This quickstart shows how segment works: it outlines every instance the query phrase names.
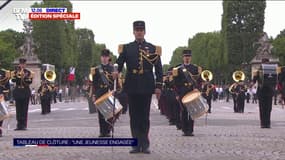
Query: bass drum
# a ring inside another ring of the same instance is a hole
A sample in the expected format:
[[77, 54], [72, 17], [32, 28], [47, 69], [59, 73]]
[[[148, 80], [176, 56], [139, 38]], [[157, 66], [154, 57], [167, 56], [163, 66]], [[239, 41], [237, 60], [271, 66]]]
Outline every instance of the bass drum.
[[186, 107], [188, 112], [193, 120], [198, 118], [202, 116], [207, 112], [209, 108], [205, 98], [204, 99], [201, 95], [201, 92], [195, 90], [188, 93], [182, 98], [182, 102], [185, 107]]
[[[106, 93], [100, 97], [95, 101], [95, 105], [101, 114], [104, 116], [105, 120], [107, 120], [113, 117], [113, 113], [114, 99], [113, 92], [108, 92]], [[115, 108], [114, 113], [115, 117], [118, 117], [123, 107], [122, 108], [121, 104], [120, 104], [118, 99], [116, 99], [115, 102]]]

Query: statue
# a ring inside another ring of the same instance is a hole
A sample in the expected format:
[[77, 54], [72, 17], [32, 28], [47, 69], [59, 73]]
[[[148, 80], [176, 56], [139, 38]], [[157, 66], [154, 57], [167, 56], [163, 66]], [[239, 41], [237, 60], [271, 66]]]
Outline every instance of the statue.
[[32, 34], [32, 23], [30, 21], [26, 20], [23, 21], [25, 36], [25, 40], [24, 44], [21, 48], [23, 55], [24, 56], [33, 56], [33, 46], [32, 48], [33, 44]]
[[271, 53], [271, 51], [273, 47], [270, 43], [269, 40], [268, 36], [266, 32], [263, 32], [260, 38], [257, 43], [254, 44], [259, 44], [259, 46], [257, 50], [257, 55], [265, 56], [266, 55], [270, 55]]

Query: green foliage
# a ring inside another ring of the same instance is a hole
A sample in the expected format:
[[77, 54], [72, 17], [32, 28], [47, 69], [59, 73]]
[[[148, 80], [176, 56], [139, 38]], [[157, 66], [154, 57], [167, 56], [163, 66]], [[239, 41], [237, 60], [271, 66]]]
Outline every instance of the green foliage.
[[170, 65], [170, 67], [173, 67], [177, 65], [182, 63], [182, 53], [184, 49], [187, 49], [187, 47], [183, 46], [184, 47], [179, 47], [175, 49], [171, 58]]
[[254, 46], [254, 44], [260, 37], [263, 32], [264, 20], [264, 12], [266, 5], [265, 0], [255, 1], [248, 0], [244, 1], [228, 1], [224, 0], [223, 3], [222, 31], [223, 39], [223, 52], [227, 55], [225, 58], [228, 62], [229, 66], [229, 70], [232, 71], [240, 67], [241, 64], [245, 62], [247, 63], [254, 57], [256, 52], [257, 46]]
[[[35, 52], [38, 56], [40, 60], [44, 63], [54, 64], [58, 68], [67, 68], [71, 66], [77, 66], [78, 50], [77, 48], [76, 35], [74, 27], [74, 21], [67, 21], [61, 20], [63, 21], [32, 21], [33, 25], [33, 31], [32, 33], [36, 47]], [[46, 0], [40, 3], [36, 3], [31, 7], [64, 7], [68, 8], [68, 12], [72, 10], [72, 4], [68, 0], [52, 1]]]
[[23, 45], [24, 39], [24, 34], [22, 33], [20, 33], [10, 29], [3, 31], [0, 32], [0, 59], [2, 64], [1, 67], [8, 69], [13, 69], [13, 64], [14, 59], [20, 55], [20, 51], [18, 48]]
[[277, 36], [273, 41], [272, 46], [273, 44], [273, 54], [277, 56], [278, 58], [279, 56], [279, 60], [281, 65], [285, 65], [285, 28], [283, 31], [282, 30], [278, 36], [277, 34]]
[[92, 30], [86, 29], [77, 29], [76, 32], [77, 42], [79, 53], [78, 62], [77, 60], [76, 78], [78, 83], [81, 84], [82, 84], [85, 77], [88, 77], [88, 75], [90, 71], [90, 67], [92, 64], [92, 57], [95, 50], [94, 49], [94, 43], [95, 45], [94, 36]]

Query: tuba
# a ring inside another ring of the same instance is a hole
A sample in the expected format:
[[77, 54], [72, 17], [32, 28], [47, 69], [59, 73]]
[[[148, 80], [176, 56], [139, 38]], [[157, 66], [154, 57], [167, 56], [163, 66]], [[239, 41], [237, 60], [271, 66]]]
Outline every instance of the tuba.
[[56, 73], [55, 72], [51, 70], [48, 70], [44, 72], [44, 77], [47, 81], [52, 82], [56, 79]]
[[[204, 81], [208, 82], [212, 80], [213, 79], [213, 75], [211, 71], [207, 70], [205, 70], [201, 72], [201, 77], [203, 80]], [[213, 85], [211, 84], [210, 83], [207, 87], [206, 93], [205, 91], [206, 96], [209, 96], [211, 89], [212, 91]]]
[[239, 70], [240, 71], [235, 71], [232, 75], [232, 77], [235, 82], [244, 81], [245, 80], [245, 76], [244, 72], [243, 72]]
[[202, 70], [201, 77], [204, 81], [211, 81], [213, 79], [213, 75], [211, 71], [207, 70], [204, 70], [203, 72]]

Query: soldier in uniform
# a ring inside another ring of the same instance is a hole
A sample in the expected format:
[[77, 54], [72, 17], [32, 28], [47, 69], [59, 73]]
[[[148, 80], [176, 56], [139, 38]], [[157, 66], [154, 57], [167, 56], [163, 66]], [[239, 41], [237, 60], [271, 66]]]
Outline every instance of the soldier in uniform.
[[[274, 93], [275, 85], [266, 85], [262, 84], [262, 80], [259, 74], [259, 71], [257, 71], [253, 77], [253, 80], [252, 85], [258, 82], [257, 94], [258, 98], [259, 105], [260, 119], [261, 128], [270, 128], [271, 126], [271, 121], [270, 121], [272, 106], [272, 100]], [[261, 62], [265, 64], [269, 62], [269, 59], [267, 58], [263, 58]]]
[[[113, 67], [110, 63], [109, 58], [110, 60], [110, 51], [107, 49], [103, 49], [101, 52], [101, 63], [99, 66], [91, 68], [91, 72], [93, 79], [92, 84], [93, 82], [93, 89], [92, 93], [93, 97], [93, 101], [95, 102], [95, 100], [99, 98], [110, 90], [114, 89], [113, 88], [113, 82], [112, 73], [114, 68]], [[110, 134], [112, 127], [110, 122], [106, 121], [105, 120], [104, 116], [99, 112], [98, 113], [98, 117], [100, 130], [100, 133], [99, 137], [108, 137], [112, 136]]]
[[50, 96], [52, 88], [51, 88], [46, 80], [42, 80], [41, 85], [38, 90], [39, 96], [40, 94], [41, 108], [42, 109], [41, 114], [44, 115], [50, 113], [50, 105], [51, 101], [50, 100]]
[[[0, 85], [0, 100], [3, 101], [3, 100], [5, 101], [6, 100], [6, 96], [4, 95], [8, 94], [10, 87], [9, 83], [10, 75], [9, 71], [2, 68], [0, 70], [0, 82], [1, 80]], [[3, 120], [0, 120], [0, 137], [2, 137], [2, 129], [1, 129], [3, 122]], [[0, 64], [1, 66], [1, 62]]]
[[15, 89], [13, 91], [13, 96], [15, 100], [16, 104], [16, 110], [17, 128], [14, 130], [26, 130], [27, 128], [27, 120], [28, 110], [29, 100], [31, 95], [31, 91], [29, 86], [32, 82], [33, 77], [33, 73], [29, 70], [25, 68], [26, 64], [26, 59], [22, 58], [19, 59], [19, 64], [16, 68], [14, 72], [12, 74], [12, 79], [11, 77], [12, 82], [16, 83]]
[[[138, 146], [134, 146], [130, 152], [131, 153], [137, 153], [142, 152], [148, 154], [150, 153], [149, 147], [150, 143], [148, 136], [150, 125], [149, 117], [150, 111], [150, 106], [153, 92], [155, 92], [158, 99], [161, 93], [162, 81], [162, 68], [160, 56], [161, 54], [161, 47], [153, 45], [153, 44], [146, 42], [144, 38], [145, 34], [145, 21], [135, 21], [133, 24], [133, 33], [135, 37], [135, 41], [123, 45], [119, 45], [119, 56], [117, 60], [118, 66], [118, 71], [121, 72], [126, 61], [127, 71], [124, 86], [124, 90], [128, 96], [129, 107], [130, 123], [132, 137], [138, 139]], [[114, 73], [114, 77], [118, 77], [118, 73]], [[155, 67], [155, 76], [154, 78], [153, 67]]]
[[236, 96], [236, 102], [237, 112], [240, 113], [244, 113], [245, 99], [245, 91], [246, 93], [245, 84], [244, 86], [243, 81], [242, 83], [241, 81], [237, 83], [236, 90], [237, 96], [236, 94], [237, 98]]
[[192, 55], [191, 50], [185, 49], [187, 50], [183, 50], [183, 64], [178, 65], [178, 66], [173, 69], [173, 73], [175, 88], [181, 107], [181, 113], [182, 111], [181, 118], [181, 122], [182, 126], [183, 136], [194, 136], [193, 132], [194, 130], [194, 119], [193, 121], [187, 111], [186, 107], [182, 104], [182, 100], [183, 96], [187, 94], [189, 92], [194, 90], [201, 89], [201, 86], [202, 80], [200, 76], [202, 69], [202, 68], [194, 64], [191, 64]]
[[229, 87], [229, 91], [231, 94], [233, 99], [233, 103], [234, 107], [233, 105], [234, 113], [238, 113], [237, 97], [237, 88], [236, 88], [238, 84], [239, 83], [235, 82]]
[[204, 82], [203, 81], [202, 91], [202, 95], [207, 101], [208, 107], [209, 105], [208, 113], [211, 113], [211, 105], [212, 97], [213, 89], [213, 85], [208, 81]]

